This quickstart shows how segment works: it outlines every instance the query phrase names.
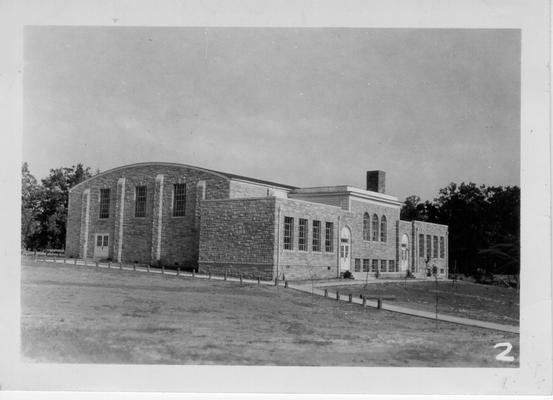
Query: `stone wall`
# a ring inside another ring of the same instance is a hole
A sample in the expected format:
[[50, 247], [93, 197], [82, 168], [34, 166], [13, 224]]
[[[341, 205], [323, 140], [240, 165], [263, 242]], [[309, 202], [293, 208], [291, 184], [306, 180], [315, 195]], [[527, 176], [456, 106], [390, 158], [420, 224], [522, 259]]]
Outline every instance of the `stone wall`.
[[[344, 226], [350, 222], [350, 213], [338, 207], [292, 199], [277, 199], [277, 219], [280, 215], [280, 222], [276, 229], [280, 239], [275, 249], [278, 253], [274, 255], [278, 265], [276, 273], [279, 278], [294, 279], [308, 279], [334, 278], [339, 275], [338, 263], [339, 245], [339, 226]], [[290, 217], [294, 218], [293, 233], [293, 250], [285, 250], [283, 246], [284, 230], [284, 217]], [[307, 219], [308, 223], [307, 236], [307, 251], [302, 251], [298, 249], [299, 222], [300, 218]], [[321, 251], [314, 251], [312, 246], [313, 220], [321, 221]], [[333, 240], [333, 251], [329, 252], [325, 250], [325, 222], [330, 222], [334, 223]]]
[[[413, 233], [415, 245], [413, 249], [414, 255], [414, 265], [415, 269], [421, 276], [425, 274], [427, 266], [431, 267], [435, 265], [438, 269], [439, 276], [448, 277], [448, 252], [449, 248], [448, 241], [448, 227], [444, 225], [423, 222], [421, 221], [413, 221]], [[420, 235], [424, 235], [424, 254], [420, 254]], [[440, 238], [443, 238], [444, 246], [443, 258], [440, 253]], [[427, 254], [427, 241], [429, 235], [430, 237], [430, 254]], [[434, 253], [435, 237], [438, 243], [437, 254]]]
[[206, 273], [210, 271], [214, 274], [222, 275], [226, 272], [235, 275], [242, 273], [244, 277], [251, 278], [272, 279], [274, 262], [275, 224], [275, 197], [265, 197], [263, 198], [253, 198], [218, 200], [209, 200], [201, 202], [199, 258], [198, 264], [200, 272]]

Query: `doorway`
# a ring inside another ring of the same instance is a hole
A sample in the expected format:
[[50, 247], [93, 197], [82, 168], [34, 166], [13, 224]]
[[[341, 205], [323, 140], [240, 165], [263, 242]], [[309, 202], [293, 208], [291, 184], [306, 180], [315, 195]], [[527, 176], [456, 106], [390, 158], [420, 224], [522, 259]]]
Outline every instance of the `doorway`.
[[407, 271], [409, 263], [409, 237], [405, 234], [403, 234], [401, 239], [400, 250], [400, 271], [404, 272]]
[[343, 227], [340, 234], [340, 268], [341, 272], [350, 270], [351, 258], [351, 248], [350, 250], [351, 242], [351, 233], [349, 227]]
[[104, 259], [109, 257], [109, 234], [103, 233], [99, 234], [95, 234], [95, 239], [94, 258]]

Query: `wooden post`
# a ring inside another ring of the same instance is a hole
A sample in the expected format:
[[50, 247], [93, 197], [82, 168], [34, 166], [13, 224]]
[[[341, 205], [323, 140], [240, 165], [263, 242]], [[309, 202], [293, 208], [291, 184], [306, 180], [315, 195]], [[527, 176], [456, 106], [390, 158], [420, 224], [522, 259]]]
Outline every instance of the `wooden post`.
[[257, 280], [257, 284], [260, 285], [260, 278], [258, 275]]
[[328, 291], [326, 288], [324, 291], [324, 297], [328, 297]]
[[162, 264], [161, 269], [161, 273], [164, 274], [164, 267]]
[[377, 309], [381, 309], [382, 307], [382, 298], [378, 298], [377, 301]]
[[336, 293], [336, 300], [340, 300], [340, 295], [338, 290]]
[[209, 269], [208, 274], [208, 279], [211, 280], [211, 272]]
[[179, 276], [180, 276], [180, 267], [177, 267], [177, 271], [176, 275]]
[[35, 262], [37, 258], [37, 254], [35, 253], [37, 253], [35, 249], [34, 251], [34, 260]]
[[112, 267], [111, 266], [111, 262], [109, 260], [108, 262], [108, 268]]
[[283, 287], [288, 288], [288, 281], [285, 281], [285, 286]]
[[193, 267], [192, 272], [192, 277], [195, 278], [195, 270]]
[[243, 282], [243, 277], [241, 272], [239, 275], [240, 282], [241, 286]]
[[349, 294], [349, 298], [348, 302], [351, 303], [352, 303], [352, 294]]
[[225, 282], [227, 279], [227, 270], [225, 270], [224, 277]]
[[278, 278], [275, 278], [275, 284], [273, 285], [278, 286]]
[[77, 259], [74, 259], [74, 265], [77, 265]]
[[66, 264], [66, 259], [64, 256], [63, 263]]
[[147, 264], [147, 272], [150, 272], [150, 266], [151, 265]]
[[363, 307], [367, 306], [366, 305], [366, 297], [364, 296], [362, 296], [362, 299]]
[[97, 261], [96, 260], [95, 265], [98, 269], [99, 265], [99, 262]]
[[57, 260], [56, 256], [54, 253], [53, 260], [55, 263]]
[[133, 263], [133, 271], [136, 271], [136, 265], [137, 264]]
[[122, 270], [122, 262], [119, 262], [119, 269]]

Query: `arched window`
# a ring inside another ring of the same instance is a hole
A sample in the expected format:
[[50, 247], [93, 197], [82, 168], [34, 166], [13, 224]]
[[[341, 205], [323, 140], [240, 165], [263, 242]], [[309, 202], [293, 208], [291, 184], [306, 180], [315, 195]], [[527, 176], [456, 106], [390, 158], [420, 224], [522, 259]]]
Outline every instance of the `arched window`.
[[370, 234], [370, 217], [368, 213], [365, 213], [363, 219], [363, 240], [368, 241], [371, 239]]
[[372, 240], [374, 241], [378, 241], [379, 239], [379, 219], [377, 214], [373, 214], [372, 221]]
[[381, 219], [380, 230], [380, 239], [382, 242], [386, 242], [387, 240], [387, 220], [385, 215], [383, 215]]

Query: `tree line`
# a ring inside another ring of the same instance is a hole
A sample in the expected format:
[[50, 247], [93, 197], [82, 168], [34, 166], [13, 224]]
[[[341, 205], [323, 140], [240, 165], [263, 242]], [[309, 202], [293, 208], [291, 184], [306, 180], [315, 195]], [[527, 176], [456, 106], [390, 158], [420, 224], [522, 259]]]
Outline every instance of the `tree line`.
[[[63, 167], [52, 169], [47, 177], [38, 182], [36, 178], [32, 175], [26, 162], [22, 166], [21, 183], [22, 187], [21, 200], [21, 248], [34, 250], [51, 249], [62, 249], [65, 245], [67, 215], [69, 191], [75, 185], [93, 176], [91, 169], [80, 164], [70, 167]], [[94, 174], [100, 173], [97, 169]]]
[[[451, 184], [440, 190], [437, 198], [432, 201], [421, 201], [420, 197], [414, 195], [407, 197], [401, 210], [401, 218], [405, 220], [417, 220], [449, 225], [449, 271], [473, 275], [485, 273], [506, 274], [518, 274], [520, 266], [520, 189], [516, 186], [479, 186], [474, 183]], [[80, 164], [52, 169], [47, 177], [38, 182], [29, 170], [27, 162], [22, 164], [21, 246], [27, 249], [62, 249], [65, 245], [68, 200], [70, 188], [100, 172]]]
[[501, 274], [518, 275], [520, 267], [520, 188], [516, 186], [487, 186], [464, 182], [459, 185], [452, 183], [439, 191], [439, 196], [432, 201], [421, 201], [420, 197], [414, 195], [407, 197], [401, 210], [401, 218], [407, 220], [418, 220], [449, 225], [449, 271], [474, 276], [485, 274]]

